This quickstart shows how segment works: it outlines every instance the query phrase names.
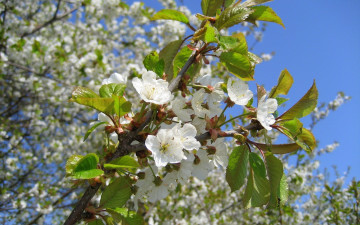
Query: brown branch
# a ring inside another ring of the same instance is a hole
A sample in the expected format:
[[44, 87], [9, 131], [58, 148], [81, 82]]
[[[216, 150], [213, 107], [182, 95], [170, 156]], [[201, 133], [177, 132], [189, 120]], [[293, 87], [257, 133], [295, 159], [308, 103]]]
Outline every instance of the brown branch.
[[58, 21], [64, 18], [78, 9], [78, 7], [76, 7], [65, 13], [59, 16], [57, 16], [57, 12], [58, 13], [61, 1], [62, 0], [59, 0], [56, 10], [53, 17], [49, 20], [33, 29], [32, 31], [23, 33], [20, 37], [23, 38], [25, 37], [33, 34], [50, 25], [57, 21]]

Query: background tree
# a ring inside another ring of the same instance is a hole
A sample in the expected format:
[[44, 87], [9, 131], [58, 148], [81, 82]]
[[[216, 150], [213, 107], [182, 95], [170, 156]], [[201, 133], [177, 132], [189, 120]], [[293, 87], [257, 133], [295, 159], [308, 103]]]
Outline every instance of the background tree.
[[[161, 50], [169, 42], [185, 36], [186, 26], [176, 21], [161, 21], [152, 27], [148, 26], [151, 17], [156, 11], [136, 2], [130, 5], [117, 1], [88, 1], [76, 2], [60, 1], [4, 1], [0, 3], [1, 11], [1, 30], [0, 34], [1, 58], [1, 100], [5, 103], [1, 107], [1, 178], [1, 213], [4, 223], [37, 223], [42, 220], [48, 223], [58, 223], [63, 220], [77, 201], [78, 194], [83, 192], [82, 186], [70, 189], [69, 179], [65, 177], [65, 162], [72, 155], [99, 151], [103, 146], [101, 135], [90, 136], [86, 142], [82, 142], [83, 135], [89, 127], [90, 122], [96, 120], [92, 111], [67, 101], [76, 85], [98, 89], [104, 79], [114, 72], [126, 74], [131, 78], [139, 76], [144, 70], [143, 63], [144, 57], [154, 50]], [[358, 201], [354, 202], [358, 197], [358, 184], [355, 183], [347, 189], [347, 197], [339, 198], [341, 187], [341, 178], [336, 184], [328, 186], [320, 195], [312, 195], [306, 206], [307, 214], [297, 210], [304, 196], [316, 187], [321, 187], [323, 179], [320, 175], [308, 183], [304, 180], [313, 174], [314, 166], [304, 154], [297, 153], [298, 167], [289, 169], [290, 196], [295, 196], [284, 208], [263, 217], [265, 222], [279, 218], [284, 221], [303, 221], [314, 219], [339, 223], [343, 220], [349, 222], [358, 220]], [[200, 217], [194, 217], [191, 210], [177, 216], [162, 211], [155, 206], [145, 216], [153, 221], [169, 219], [222, 222], [232, 218], [236, 202], [242, 199], [240, 195], [216, 205], [217, 201], [196, 204], [190, 199], [174, 200], [178, 197], [176, 193], [158, 204], [174, 204], [174, 208], [186, 208], [191, 204], [199, 210]], [[161, 1], [165, 8], [178, 9], [190, 18], [191, 24], [199, 25], [186, 7], [177, 7], [173, 1]], [[243, 216], [237, 217], [232, 222], [247, 220], [250, 224], [255, 218], [254, 214], [266, 214], [258, 209], [243, 210]], [[222, 171], [214, 171], [208, 182], [192, 183], [196, 187], [201, 186], [214, 188], [220, 176], [215, 176]], [[199, 74], [223, 74], [224, 70], [205, 65]], [[210, 199], [221, 199], [222, 193], [230, 192], [227, 187], [221, 187]], [[256, 30], [254, 26], [249, 25], [243, 28], [247, 35], [253, 35]], [[218, 218], [209, 217], [209, 209], [217, 209]], [[194, 187], [184, 187], [185, 191], [193, 193]], [[314, 121], [322, 117], [319, 111], [314, 117]], [[208, 189], [203, 187], [201, 194], [208, 193]], [[313, 215], [314, 209], [319, 209], [317, 215]], [[347, 99], [340, 95], [338, 99]], [[131, 93], [127, 97], [131, 100]]]

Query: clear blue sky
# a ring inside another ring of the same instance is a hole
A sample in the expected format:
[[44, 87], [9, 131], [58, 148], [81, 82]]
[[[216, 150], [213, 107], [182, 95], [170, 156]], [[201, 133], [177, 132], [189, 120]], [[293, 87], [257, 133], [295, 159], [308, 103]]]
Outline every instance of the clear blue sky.
[[[336, 111], [331, 113], [328, 118], [318, 123], [313, 131], [316, 137], [320, 141], [319, 148], [323, 147], [337, 140], [341, 145], [335, 151], [320, 158], [321, 170], [326, 167], [330, 169], [333, 164], [337, 166], [340, 173], [345, 172], [350, 165], [351, 167], [350, 177], [360, 178], [360, 133], [360, 39], [360, 1], [354, 0], [333, 1], [329, 0], [275, 0], [266, 4], [274, 9], [284, 22], [286, 29], [276, 24], [269, 24], [268, 28], [261, 43], [257, 44], [254, 53], [271, 52], [275, 50], [276, 54], [272, 60], [258, 65], [255, 74], [256, 82], [263, 84], [268, 91], [275, 83], [282, 69], [287, 68], [294, 78], [294, 84], [289, 93], [290, 101], [288, 105], [295, 103], [310, 87], [315, 78], [319, 92], [319, 103], [332, 101], [340, 90], [353, 98]], [[184, 0], [177, 2], [182, 2], [194, 13], [201, 13], [200, 0]], [[158, 10], [162, 8], [156, 1], [145, 1], [146, 5], [150, 5]], [[306, 127], [310, 120], [302, 119]]]

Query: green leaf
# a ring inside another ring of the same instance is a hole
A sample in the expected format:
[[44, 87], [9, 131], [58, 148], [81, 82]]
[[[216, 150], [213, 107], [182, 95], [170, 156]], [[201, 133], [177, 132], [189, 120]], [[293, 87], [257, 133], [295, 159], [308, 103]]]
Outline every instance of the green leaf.
[[128, 113], [131, 112], [131, 106], [132, 106], [131, 102], [127, 101], [124, 97], [118, 96], [113, 96], [114, 104], [114, 110], [115, 112], [119, 117], [123, 116]]
[[254, 23], [257, 21], [264, 21], [273, 22], [279, 24], [283, 27], [285, 28], [285, 27], [281, 19], [270, 7], [266, 6], [254, 6], [250, 8], [254, 10], [247, 18], [246, 21], [248, 21]]
[[215, 26], [219, 31], [225, 28], [231, 27], [244, 21], [253, 11], [252, 9], [243, 7], [239, 5], [229, 7], [224, 10], [216, 21]]
[[72, 155], [67, 161], [65, 168], [66, 168], [66, 173], [68, 174], [72, 174], [74, 169], [80, 160], [80, 159], [84, 157], [85, 156], [79, 155]]
[[95, 92], [88, 88], [84, 87], [76, 87], [72, 93], [72, 98], [69, 100], [74, 101], [75, 101], [76, 98], [98, 98], [99, 96], [99, 95], [95, 93]]
[[283, 177], [283, 165], [281, 161], [272, 154], [270, 153], [265, 154], [267, 169], [267, 173], [269, 178], [270, 186], [270, 198], [269, 202], [268, 207], [273, 208], [277, 207], [278, 205], [278, 191], [282, 177]]
[[296, 137], [302, 133], [303, 124], [302, 124], [299, 119], [295, 118], [295, 119], [287, 121], [281, 122], [279, 125], [278, 130], [280, 131], [291, 139], [295, 141], [298, 138]]
[[182, 68], [185, 64], [191, 55], [192, 54], [192, 50], [191, 50], [186, 46], [179, 51], [174, 60], [173, 65], [173, 71], [174, 77], [176, 77], [178, 73]]
[[254, 71], [249, 59], [247, 56], [236, 52], [223, 52], [220, 56], [220, 62], [225, 66], [227, 70], [239, 78], [245, 81], [253, 80], [253, 77]]
[[248, 7], [261, 4], [272, 1], [273, 0], [249, 0], [245, 1], [243, 4], [242, 2], [242, 6], [247, 7]]
[[90, 221], [92, 222], [87, 223], [87, 225], [105, 225], [103, 221], [101, 219], [98, 219], [94, 220]]
[[220, 50], [223, 51], [228, 51], [232, 50], [236, 48], [240, 45], [239, 39], [235, 37], [229, 36], [219, 36], [219, 42]]
[[246, 39], [243, 33], [235, 33], [237, 34], [233, 34], [232, 37], [234, 37], [238, 39], [238, 43], [239, 43], [237, 47], [232, 50], [232, 51], [245, 55], [249, 54], [248, 53], [248, 48]]
[[109, 164], [104, 164], [104, 168], [106, 169], [110, 169], [127, 168], [137, 168], [140, 166], [136, 160], [133, 157], [129, 156], [124, 156], [119, 158], [112, 160], [114, 161], [109, 162]]
[[163, 73], [164, 73], [165, 63], [163, 59], [160, 59], [158, 53], [155, 51], [152, 52], [146, 56], [143, 62], [144, 66], [148, 71], [152, 71], [156, 73], [159, 77], [162, 77]]
[[277, 101], [278, 106], [279, 106], [288, 101], [289, 99], [289, 98], [275, 97], [275, 98]]
[[207, 43], [217, 42], [217, 39], [216, 38], [219, 34], [218, 30], [214, 27], [211, 25], [210, 21], [207, 21], [207, 22], [204, 27], [205, 29], [206, 27], [206, 30], [204, 36], [204, 41]]
[[94, 125], [89, 129], [87, 131], [84, 136], [83, 142], [84, 141], [85, 141], [94, 130], [101, 125], [106, 124], [106, 122], [100, 122], [98, 123], [97, 123]]
[[274, 87], [272, 89], [269, 95], [269, 98], [274, 98], [278, 96], [279, 94], [286, 95], [287, 95], [293, 83], [293, 78], [287, 70], [288, 69], [284, 69], [281, 73], [278, 79], [278, 84]]
[[302, 128], [302, 133], [299, 135], [297, 137], [295, 141], [299, 146], [308, 152], [310, 152], [315, 149], [317, 144], [316, 145], [316, 140], [314, 136], [311, 131], [307, 130], [309, 129]]
[[106, 84], [101, 86], [99, 90], [99, 93], [100, 97], [105, 98], [111, 98], [113, 95], [118, 96], [123, 96], [124, 92], [126, 88], [126, 86], [127, 85], [123, 84], [109, 83], [111, 84]]
[[118, 224], [127, 225], [141, 225], [145, 224], [145, 221], [144, 221], [142, 216], [133, 211], [128, 211], [128, 209], [126, 208], [116, 208], [112, 209], [106, 209], [107, 212], [111, 214], [114, 219], [114, 221], [118, 223]]
[[100, 203], [100, 207], [105, 208], [113, 208], [122, 207], [127, 201], [130, 197], [131, 195], [131, 191], [130, 186], [127, 180], [123, 177], [118, 177], [120, 178], [115, 179], [111, 184], [106, 187], [101, 197]]
[[282, 120], [290, 120], [296, 118], [301, 118], [308, 115], [309, 114], [313, 111], [317, 104], [318, 95], [318, 91], [316, 87], [315, 80], [312, 86], [308, 91], [297, 103], [284, 113], [276, 119], [278, 120], [280, 119]]
[[269, 146], [265, 144], [257, 143], [257, 146], [261, 148], [263, 151], [267, 151], [272, 150], [270, 151], [274, 154], [285, 154], [290, 153], [296, 151], [300, 149], [299, 145], [295, 143], [289, 144], [273, 144], [270, 146]]
[[172, 79], [173, 77], [173, 63], [174, 59], [178, 52], [183, 42], [182, 40], [177, 40], [171, 42], [162, 49], [159, 54], [159, 58], [164, 60], [165, 64], [164, 69], [165, 74], [168, 76], [168, 81]]
[[93, 153], [91, 153], [81, 158], [78, 162], [73, 170], [73, 177], [77, 179], [89, 179], [94, 178], [103, 174], [105, 172], [97, 168], [97, 165], [99, 161], [99, 159], [97, 155]]
[[246, 208], [255, 207], [259, 207], [268, 203], [270, 195], [270, 186], [269, 182], [266, 178], [259, 175], [258, 173], [254, 172], [253, 168], [251, 167], [250, 166], [250, 170], [244, 196], [243, 199], [243, 203]]
[[247, 175], [247, 168], [249, 157], [249, 152], [246, 145], [242, 145], [234, 148], [229, 158], [229, 161], [228, 166], [226, 170], [226, 180], [228, 183], [230, 187], [232, 192], [233, 192], [240, 189], [244, 183]]
[[279, 186], [277, 191], [277, 195], [280, 199], [280, 204], [284, 204], [288, 199], [288, 194], [289, 190], [288, 185], [287, 183], [285, 174], [283, 174], [281, 178]]
[[164, 9], [159, 11], [150, 19], [153, 20], [163, 20], [161, 19], [169, 20], [173, 20], [185, 23], [185, 24], [189, 24], [189, 20], [184, 13], [181, 12], [176, 10], [170, 9]]
[[261, 157], [257, 154], [252, 152], [249, 156], [249, 162], [252, 169], [254, 170], [255, 174], [256, 174], [262, 177], [266, 178], [266, 172], [265, 165]]
[[223, 2], [224, 1], [218, 0], [202, 0], [201, 2], [201, 6], [203, 14], [207, 16], [211, 16], [211, 17], [215, 16], [218, 9], [221, 9]]
[[96, 94], [96, 93], [91, 90], [87, 88], [82, 87], [78, 87], [73, 91], [72, 96], [73, 97], [69, 100], [79, 104], [91, 107], [97, 110], [106, 114], [113, 114], [114, 110], [114, 102], [112, 98], [102, 98]]

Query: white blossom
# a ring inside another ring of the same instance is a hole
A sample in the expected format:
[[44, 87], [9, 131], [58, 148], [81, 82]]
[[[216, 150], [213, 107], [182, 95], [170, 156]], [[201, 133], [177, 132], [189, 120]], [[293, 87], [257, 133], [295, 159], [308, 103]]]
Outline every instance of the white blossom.
[[212, 156], [213, 162], [216, 167], [220, 167], [221, 165], [224, 169], [225, 168], [227, 167], [229, 158], [228, 151], [227, 147], [225, 143], [225, 139], [223, 138], [217, 138], [215, 142], [209, 146], [212, 146], [216, 148], [216, 151], [214, 155]]
[[192, 175], [200, 180], [204, 180], [208, 175], [209, 171], [213, 168], [213, 165], [210, 161], [205, 150], [199, 150], [196, 154], [196, 156], [199, 158], [194, 160], [193, 170], [192, 171]]
[[105, 79], [102, 81], [102, 85], [113, 83], [120, 84], [126, 84], [127, 80], [127, 75], [125, 74], [113, 73], [110, 77]]
[[253, 94], [251, 90], [249, 90], [248, 84], [243, 81], [239, 79], [235, 79], [231, 77], [228, 81], [227, 86], [228, 93], [229, 97], [235, 104], [240, 105], [246, 105], [248, 102], [253, 96]]
[[168, 85], [169, 85], [167, 81], [160, 79], [156, 79], [156, 75], [155, 73], [151, 71], [147, 71], [142, 75], [142, 79], [140, 79], [136, 77], [132, 80], [132, 83], [134, 87], [140, 96], [143, 101], [148, 102], [160, 105], [168, 103], [173, 97], [169, 89], [168, 90]]
[[263, 95], [258, 104], [257, 113], [257, 119], [265, 129], [269, 130], [273, 129], [269, 126], [275, 123], [275, 119], [273, 115], [271, 114], [275, 112], [278, 106], [276, 99], [272, 98], [270, 98], [265, 101], [266, 95]]
[[186, 101], [186, 99], [180, 95], [179, 95], [172, 101], [171, 102], [171, 106], [173, 111], [182, 122], [187, 122], [191, 121], [191, 115], [194, 114], [194, 110], [187, 108]]

